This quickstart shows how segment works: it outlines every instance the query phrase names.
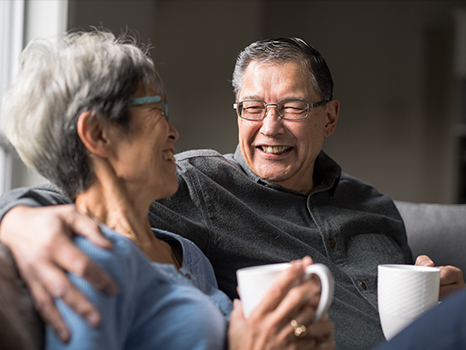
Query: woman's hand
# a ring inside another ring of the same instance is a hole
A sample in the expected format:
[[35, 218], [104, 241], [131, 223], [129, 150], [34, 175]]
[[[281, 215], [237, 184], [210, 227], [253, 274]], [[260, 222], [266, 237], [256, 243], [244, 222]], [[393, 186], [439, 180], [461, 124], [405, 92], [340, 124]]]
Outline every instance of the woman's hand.
[[[315, 311], [319, 301], [319, 294], [320, 288], [318, 282], [314, 279], [307, 280], [296, 286], [296, 282], [303, 279], [305, 268], [313, 263], [310, 257], [306, 257], [301, 261], [293, 262], [291, 267], [280, 274], [273, 286], [269, 291], [264, 299], [251, 314], [247, 319], [244, 318], [241, 301], [235, 300], [234, 309], [230, 316], [230, 325], [228, 334], [230, 350], [245, 349], [249, 350], [278, 349], [334, 349], [335, 344], [332, 338], [333, 324], [326, 316], [318, 322], [313, 322]], [[307, 329], [299, 338], [295, 333], [295, 328], [291, 324], [292, 319], [296, 321], [297, 325], [304, 325]]]
[[12, 251], [21, 274], [31, 292], [37, 309], [45, 322], [49, 323], [61, 340], [65, 342], [70, 338], [69, 330], [60, 315], [54, 303], [54, 298], [60, 298], [74, 310], [88, 321], [89, 325], [96, 326], [100, 323], [100, 315], [97, 309], [75, 288], [66, 275], [66, 271], [86, 279], [97, 289], [110, 295], [114, 295], [118, 292], [116, 284], [73, 244], [70, 238], [73, 233], [84, 236], [97, 245], [103, 248], [111, 248], [111, 243], [101, 234], [99, 226], [92, 220], [86, 216], [78, 213], [73, 205], [61, 205], [52, 207], [34, 208], [19, 206], [11, 209], [4, 217], [0, 226], [0, 238]]

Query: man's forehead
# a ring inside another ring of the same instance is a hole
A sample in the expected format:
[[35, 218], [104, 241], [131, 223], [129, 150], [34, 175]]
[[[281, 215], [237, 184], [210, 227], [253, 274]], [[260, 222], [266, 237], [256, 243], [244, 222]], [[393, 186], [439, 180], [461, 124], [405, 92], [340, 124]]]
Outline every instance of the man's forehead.
[[314, 87], [311, 74], [299, 61], [294, 61], [290, 60], [286, 61], [272, 61], [254, 60], [246, 67], [241, 87], [238, 92], [242, 99], [259, 99], [263, 98], [262, 94], [269, 89], [274, 89], [278, 86], [282, 87], [286, 92], [292, 94], [283, 98], [294, 97], [308, 97], [306, 96], [293, 96], [293, 92], [299, 95], [311, 95], [316, 93]]

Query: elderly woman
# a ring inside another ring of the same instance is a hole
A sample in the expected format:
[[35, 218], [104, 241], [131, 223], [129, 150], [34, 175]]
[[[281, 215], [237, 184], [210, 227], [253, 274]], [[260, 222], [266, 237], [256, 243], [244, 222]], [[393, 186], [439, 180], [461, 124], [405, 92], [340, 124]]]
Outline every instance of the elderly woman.
[[[170, 196], [178, 189], [173, 145], [179, 134], [168, 121], [168, 107], [159, 76], [147, 54], [128, 40], [116, 39], [108, 32], [68, 34], [56, 45], [47, 40], [35, 40], [22, 52], [19, 75], [14, 86], [6, 93], [3, 102], [2, 119], [5, 133], [25, 163], [48, 179], [75, 203], [77, 209], [99, 223], [103, 233], [113, 244], [112, 250], [100, 249], [82, 236], [73, 237], [80, 249], [85, 252], [117, 282], [119, 290], [117, 297], [109, 297], [95, 290], [81, 277], [70, 275], [73, 282], [100, 310], [102, 321], [98, 327], [91, 326], [59, 298], [56, 302], [73, 335], [67, 344], [62, 343], [51, 328], [47, 326], [46, 347], [50, 349], [68, 348], [85, 349], [143, 349], [152, 348], [175, 349], [220, 349], [228, 346], [232, 349], [283, 348], [333, 348], [331, 321], [325, 320], [311, 326], [304, 337], [296, 338], [289, 321], [294, 318], [301, 324], [311, 324], [315, 304], [312, 280], [292, 287], [297, 279], [303, 277], [303, 268], [311, 262], [309, 258], [295, 264], [278, 278], [276, 290], [265, 298], [256, 311], [254, 322], [244, 319], [241, 312], [241, 303], [237, 303], [228, 329], [228, 317], [233, 308], [230, 299], [218, 289], [211, 263], [193, 243], [173, 233], [152, 229], [146, 219], [152, 201]], [[287, 293], [293, 287], [295, 293]]]

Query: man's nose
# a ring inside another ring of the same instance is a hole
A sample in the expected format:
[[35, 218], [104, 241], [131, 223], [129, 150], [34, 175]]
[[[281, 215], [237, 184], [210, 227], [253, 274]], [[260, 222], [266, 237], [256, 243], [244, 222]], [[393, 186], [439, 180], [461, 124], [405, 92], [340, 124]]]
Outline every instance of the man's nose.
[[271, 105], [273, 106], [267, 106], [264, 119], [263, 118], [262, 123], [261, 132], [265, 135], [272, 135], [280, 133], [283, 129], [283, 122], [282, 118], [280, 118], [277, 106]]

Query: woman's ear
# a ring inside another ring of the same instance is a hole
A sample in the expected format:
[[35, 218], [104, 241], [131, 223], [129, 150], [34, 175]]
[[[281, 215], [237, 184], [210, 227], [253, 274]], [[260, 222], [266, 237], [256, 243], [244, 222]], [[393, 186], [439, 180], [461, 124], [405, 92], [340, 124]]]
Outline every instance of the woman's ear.
[[104, 122], [95, 112], [89, 111], [85, 111], [79, 116], [77, 124], [77, 131], [81, 140], [90, 153], [98, 155], [104, 158], [108, 157], [109, 153], [110, 139], [109, 139], [106, 126]]

